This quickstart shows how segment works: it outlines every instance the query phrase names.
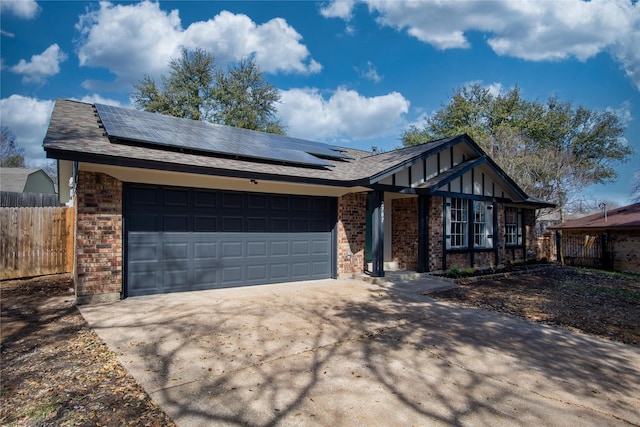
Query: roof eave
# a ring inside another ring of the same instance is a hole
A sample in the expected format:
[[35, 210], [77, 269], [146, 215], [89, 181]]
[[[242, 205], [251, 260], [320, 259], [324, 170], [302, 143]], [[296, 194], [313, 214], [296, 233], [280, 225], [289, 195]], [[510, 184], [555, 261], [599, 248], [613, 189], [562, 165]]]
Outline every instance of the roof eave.
[[423, 160], [429, 157], [445, 150], [459, 143], [465, 135], [459, 135], [455, 137], [451, 137], [449, 141], [433, 148], [429, 148], [428, 145], [438, 141], [432, 141], [422, 144], [425, 146], [425, 150], [406, 160], [392, 166], [369, 177], [368, 182], [370, 184], [374, 184], [398, 172]]
[[138, 159], [82, 153], [45, 147], [47, 158], [104, 165], [134, 168], [206, 175], [215, 175], [223, 177], [236, 178], [255, 179], [304, 184], [312, 184], [348, 188], [358, 186], [361, 182], [356, 182], [299, 176], [270, 174], [268, 173], [226, 169], [175, 163]]

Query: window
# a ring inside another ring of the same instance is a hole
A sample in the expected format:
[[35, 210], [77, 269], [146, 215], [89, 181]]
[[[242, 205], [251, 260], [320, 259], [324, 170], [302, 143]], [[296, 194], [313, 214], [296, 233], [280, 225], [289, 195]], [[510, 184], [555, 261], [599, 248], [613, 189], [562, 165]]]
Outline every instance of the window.
[[464, 248], [468, 246], [467, 240], [468, 232], [468, 200], [452, 198], [450, 199], [449, 232], [450, 239], [449, 240], [449, 248]]
[[520, 209], [513, 207], [505, 207], [505, 235], [506, 245], [522, 245], [522, 217]]
[[487, 240], [486, 237], [486, 214], [485, 207], [483, 203], [478, 201], [474, 201], [474, 247], [486, 247]]
[[[493, 233], [494, 215], [493, 204], [489, 202], [456, 198], [449, 198], [446, 203], [446, 245], [447, 249], [465, 249], [472, 245], [474, 248], [489, 249], [494, 247], [493, 240]], [[469, 239], [472, 239], [470, 244]]]
[[490, 202], [474, 201], [474, 247], [481, 248], [493, 248], [493, 206]]

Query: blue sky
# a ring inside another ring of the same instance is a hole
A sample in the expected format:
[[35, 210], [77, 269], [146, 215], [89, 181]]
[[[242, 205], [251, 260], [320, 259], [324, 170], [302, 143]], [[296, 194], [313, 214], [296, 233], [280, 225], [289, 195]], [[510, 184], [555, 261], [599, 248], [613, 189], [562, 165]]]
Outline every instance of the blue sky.
[[146, 73], [156, 77], [166, 72], [168, 59], [178, 56], [181, 46], [206, 49], [214, 54], [220, 67], [252, 54], [270, 82], [280, 90], [279, 116], [292, 136], [369, 150], [374, 145], [386, 151], [401, 145], [400, 136], [410, 124], [418, 124], [448, 101], [453, 89], [476, 82], [496, 92], [518, 86], [526, 99], [546, 100], [550, 95], [599, 111], [614, 110], [628, 126], [624, 138], [638, 153], [627, 163], [618, 167], [619, 179], [613, 184], [589, 187], [582, 196], [585, 200], [630, 202], [630, 189], [634, 171], [640, 170], [640, 7], [636, 1], [575, 0], [553, 1], [532, 0], [437, 1], [251, 1], [222, 2], [208, 1], [156, 2], [9, 1], [0, 2], [1, 24], [1, 122], [15, 134], [31, 165], [42, 165], [46, 158], [41, 146], [55, 98], [66, 98], [130, 107], [131, 86]]

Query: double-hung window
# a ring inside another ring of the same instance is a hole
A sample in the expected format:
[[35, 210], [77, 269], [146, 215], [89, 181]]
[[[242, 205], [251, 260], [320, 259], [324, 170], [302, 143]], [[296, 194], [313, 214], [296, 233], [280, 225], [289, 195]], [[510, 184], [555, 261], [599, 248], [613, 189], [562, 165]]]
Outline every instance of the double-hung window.
[[448, 218], [447, 216], [448, 230], [448, 248], [464, 248], [468, 247], [468, 214], [469, 200], [465, 199], [451, 198], [449, 201]]
[[473, 207], [474, 217], [474, 247], [479, 248], [493, 248], [493, 206], [490, 202], [474, 201]]
[[457, 198], [448, 198], [446, 201], [445, 219], [446, 235], [446, 249], [466, 249], [470, 247], [484, 249], [488, 249], [493, 248], [493, 233], [494, 215], [493, 204], [489, 202]]
[[522, 213], [520, 209], [513, 207], [505, 207], [505, 241], [506, 245], [516, 246], [517, 245], [522, 245]]

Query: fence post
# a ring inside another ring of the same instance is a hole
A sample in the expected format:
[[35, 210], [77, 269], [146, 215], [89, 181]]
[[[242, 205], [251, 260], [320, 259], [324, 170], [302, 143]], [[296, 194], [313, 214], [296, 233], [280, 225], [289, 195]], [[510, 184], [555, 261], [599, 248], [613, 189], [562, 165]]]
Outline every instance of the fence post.
[[603, 268], [609, 270], [613, 270], [612, 248], [610, 247], [610, 243], [608, 233], [604, 232], [601, 237], [602, 245], [602, 262]]
[[559, 230], [556, 230], [555, 233], [556, 254], [556, 261], [561, 262], [559, 263], [564, 264], [562, 254], [561, 235]]

